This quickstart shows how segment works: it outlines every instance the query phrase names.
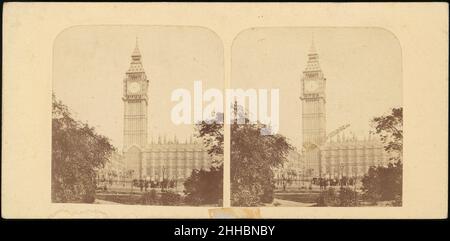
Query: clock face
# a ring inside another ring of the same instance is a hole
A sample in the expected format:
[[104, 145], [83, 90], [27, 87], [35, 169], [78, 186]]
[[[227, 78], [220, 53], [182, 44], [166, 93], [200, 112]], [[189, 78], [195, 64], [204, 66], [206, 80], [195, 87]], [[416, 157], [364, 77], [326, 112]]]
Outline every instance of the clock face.
[[135, 82], [131, 82], [133, 83], [130, 83], [129, 87], [129, 91], [132, 93], [136, 93], [140, 91], [141, 87], [139, 86], [141, 85]]
[[319, 87], [317, 82], [315, 81], [307, 81], [305, 84], [305, 90], [309, 92], [312, 92], [317, 90], [318, 88]]

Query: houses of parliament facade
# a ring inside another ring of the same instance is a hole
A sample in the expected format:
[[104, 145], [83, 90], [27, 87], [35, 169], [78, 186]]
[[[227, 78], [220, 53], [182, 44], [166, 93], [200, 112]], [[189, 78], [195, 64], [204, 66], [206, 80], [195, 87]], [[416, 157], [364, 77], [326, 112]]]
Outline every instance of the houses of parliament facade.
[[383, 145], [379, 139], [374, 136], [369, 136], [363, 139], [358, 139], [355, 135], [347, 137], [341, 133], [333, 136], [327, 135], [326, 124], [326, 80], [319, 64], [319, 56], [314, 46], [313, 42], [308, 55], [307, 64], [302, 76], [301, 83], [302, 89], [300, 98], [302, 103], [302, 123], [303, 145], [303, 152], [301, 158], [304, 167], [304, 171], [308, 172], [308, 176], [316, 177], [337, 178], [344, 176], [351, 177], [361, 177], [366, 173], [371, 166], [386, 165], [389, 160], [389, 156], [385, 151]]
[[124, 175], [127, 173], [127, 179], [143, 179], [156, 181], [169, 180], [181, 180], [185, 179], [191, 175], [193, 169], [210, 169], [212, 158], [208, 153], [201, 142], [191, 137], [189, 140], [179, 141], [176, 136], [171, 139], [159, 136], [156, 141], [152, 139], [150, 143], [148, 141], [148, 135], [147, 122], [149, 121], [148, 110], [149, 99], [148, 96], [149, 81], [144, 70], [142, 63], [142, 57], [136, 42], [136, 47], [132, 53], [130, 66], [123, 81], [124, 124], [123, 131], [123, 145], [122, 154], [115, 153], [111, 159], [108, 168]]

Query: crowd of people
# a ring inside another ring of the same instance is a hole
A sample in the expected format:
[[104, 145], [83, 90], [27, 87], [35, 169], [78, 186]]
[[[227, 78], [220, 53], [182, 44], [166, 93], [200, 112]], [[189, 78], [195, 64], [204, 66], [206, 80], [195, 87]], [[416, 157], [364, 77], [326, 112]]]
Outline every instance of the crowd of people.
[[175, 188], [177, 184], [177, 181], [175, 180], [169, 179], [165, 179], [161, 181], [138, 179], [134, 179], [133, 182], [133, 186], [138, 187], [139, 187], [141, 191], [147, 191], [148, 188], [159, 188], [164, 189], [171, 188]]
[[327, 187], [342, 186], [352, 186], [356, 184], [356, 178], [343, 176], [344, 177], [338, 178], [313, 178], [311, 182], [312, 182], [312, 184], [320, 186], [320, 189], [326, 189]]
[[106, 191], [111, 188], [125, 188], [130, 187], [130, 184], [133, 187], [139, 188], [140, 191], [146, 191], [150, 188], [153, 189], [158, 188], [163, 189], [167, 189], [176, 188], [177, 184], [178, 184], [177, 180], [167, 179], [165, 179], [161, 181], [141, 179], [134, 179], [130, 182], [131, 181], [121, 181], [109, 179], [109, 180], [104, 179], [101, 179], [97, 180], [97, 188], [102, 189], [100, 190]]

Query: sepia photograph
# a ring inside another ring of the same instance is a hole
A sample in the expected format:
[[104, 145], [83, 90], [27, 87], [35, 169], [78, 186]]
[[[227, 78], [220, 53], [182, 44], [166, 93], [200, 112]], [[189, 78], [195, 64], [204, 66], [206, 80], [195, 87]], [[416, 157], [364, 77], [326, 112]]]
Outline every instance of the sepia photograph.
[[[403, 141], [402, 88], [402, 63], [401, 48], [396, 37], [385, 29], [377, 28], [253, 28], [242, 31], [234, 40], [232, 52], [232, 87], [247, 90], [236, 114], [250, 124], [231, 124], [231, 193], [233, 206], [289, 206], [312, 207], [402, 206], [402, 149]], [[253, 108], [253, 101], [261, 100], [261, 91], [271, 89], [271, 110]], [[271, 123], [260, 123], [262, 111], [271, 113]], [[258, 134], [264, 128], [278, 129], [278, 133], [271, 135]]]
[[[200, 122], [174, 122], [170, 112], [176, 103], [174, 91], [185, 92], [194, 88], [193, 81], [202, 80], [203, 87], [223, 89], [223, 47], [216, 35], [207, 29], [196, 27], [175, 27], [157, 26], [145, 27], [115, 26], [77, 26], [65, 30], [59, 34], [54, 44], [52, 123], [52, 202], [113, 204], [213, 206], [222, 205], [223, 183], [223, 124]], [[220, 142], [211, 142], [212, 138], [222, 138]], [[211, 136], [212, 131], [217, 135]]]
[[[292, 219], [439, 219], [448, 217], [448, 4], [438, 3], [113, 3], [17, 3], [4, 3], [3, 25], [1, 216], [6, 219], [159, 219]], [[176, 238], [220, 238], [219, 232], [240, 239], [242, 232], [278, 234], [282, 228], [272, 224], [218, 226], [212, 222], [210, 227], [185, 223], [165, 229], [161, 221], [159, 232], [168, 232]]]

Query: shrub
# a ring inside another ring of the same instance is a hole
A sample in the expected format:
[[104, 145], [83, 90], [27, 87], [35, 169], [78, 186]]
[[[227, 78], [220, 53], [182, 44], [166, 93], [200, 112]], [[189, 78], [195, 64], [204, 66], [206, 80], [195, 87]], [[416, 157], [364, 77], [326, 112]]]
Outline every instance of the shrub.
[[254, 206], [258, 206], [260, 205], [260, 201], [259, 196], [253, 194], [251, 191], [242, 189], [238, 192], [232, 192], [232, 204], [236, 206], [237, 205], [247, 207]]
[[182, 199], [181, 195], [172, 191], [167, 191], [162, 193], [161, 192], [161, 196], [160, 201], [162, 205], [169, 205], [173, 206], [175, 205], [179, 205], [182, 203]]
[[330, 206], [343, 207], [358, 206], [358, 196], [357, 192], [348, 187], [341, 187], [338, 194], [336, 192], [333, 188], [330, 187], [329, 189], [321, 192], [317, 200], [317, 206]]
[[185, 202], [190, 205], [194, 206], [198, 206], [203, 204], [203, 198], [195, 196], [190, 195], [186, 195], [188, 196], [185, 196]]
[[192, 205], [211, 204], [215, 204], [219, 202], [222, 198], [223, 190], [223, 164], [219, 167], [212, 167], [208, 170], [200, 169], [202, 170], [193, 170], [191, 175], [184, 183], [185, 188], [184, 192], [186, 195], [186, 201]]
[[402, 164], [399, 162], [394, 164], [390, 164], [386, 167], [382, 166], [375, 167], [371, 167], [368, 172], [363, 178], [362, 180], [363, 188], [362, 186], [363, 194], [364, 198], [368, 201], [375, 203], [379, 201], [389, 201], [399, 199], [401, 199], [402, 193]]
[[357, 197], [357, 192], [348, 187], [341, 187], [339, 194], [339, 206], [344, 207], [357, 206], [358, 200], [357, 202], [358, 195]]
[[394, 206], [402, 206], [402, 197], [401, 195], [397, 195], [395, 198], [395, 199], [392, 204]]
[[338, 202], [337, 196], [333, 188], [328, 188], [330, 189], [321, 192], [317, 200], [317, 206], [337, 206]]
[[95, 196], [95, 192], [91, 192], [86, 194], [83, 196], [83, 202], [86, 203], [94, 203], [95, 199], [96, 199]]
[[263, 192], [260, 198], [261, 202], [264, 203], [272, 203], [274, 199], [274, 193], [275, 185], [268, 183], [263, 188]]
[[141, 199], [141, 203], [145, 205], [155, 205], [159, 204], [159, 198], [156, 190], [150, 190], [150, 192], [147, 192], [142, 195]]

